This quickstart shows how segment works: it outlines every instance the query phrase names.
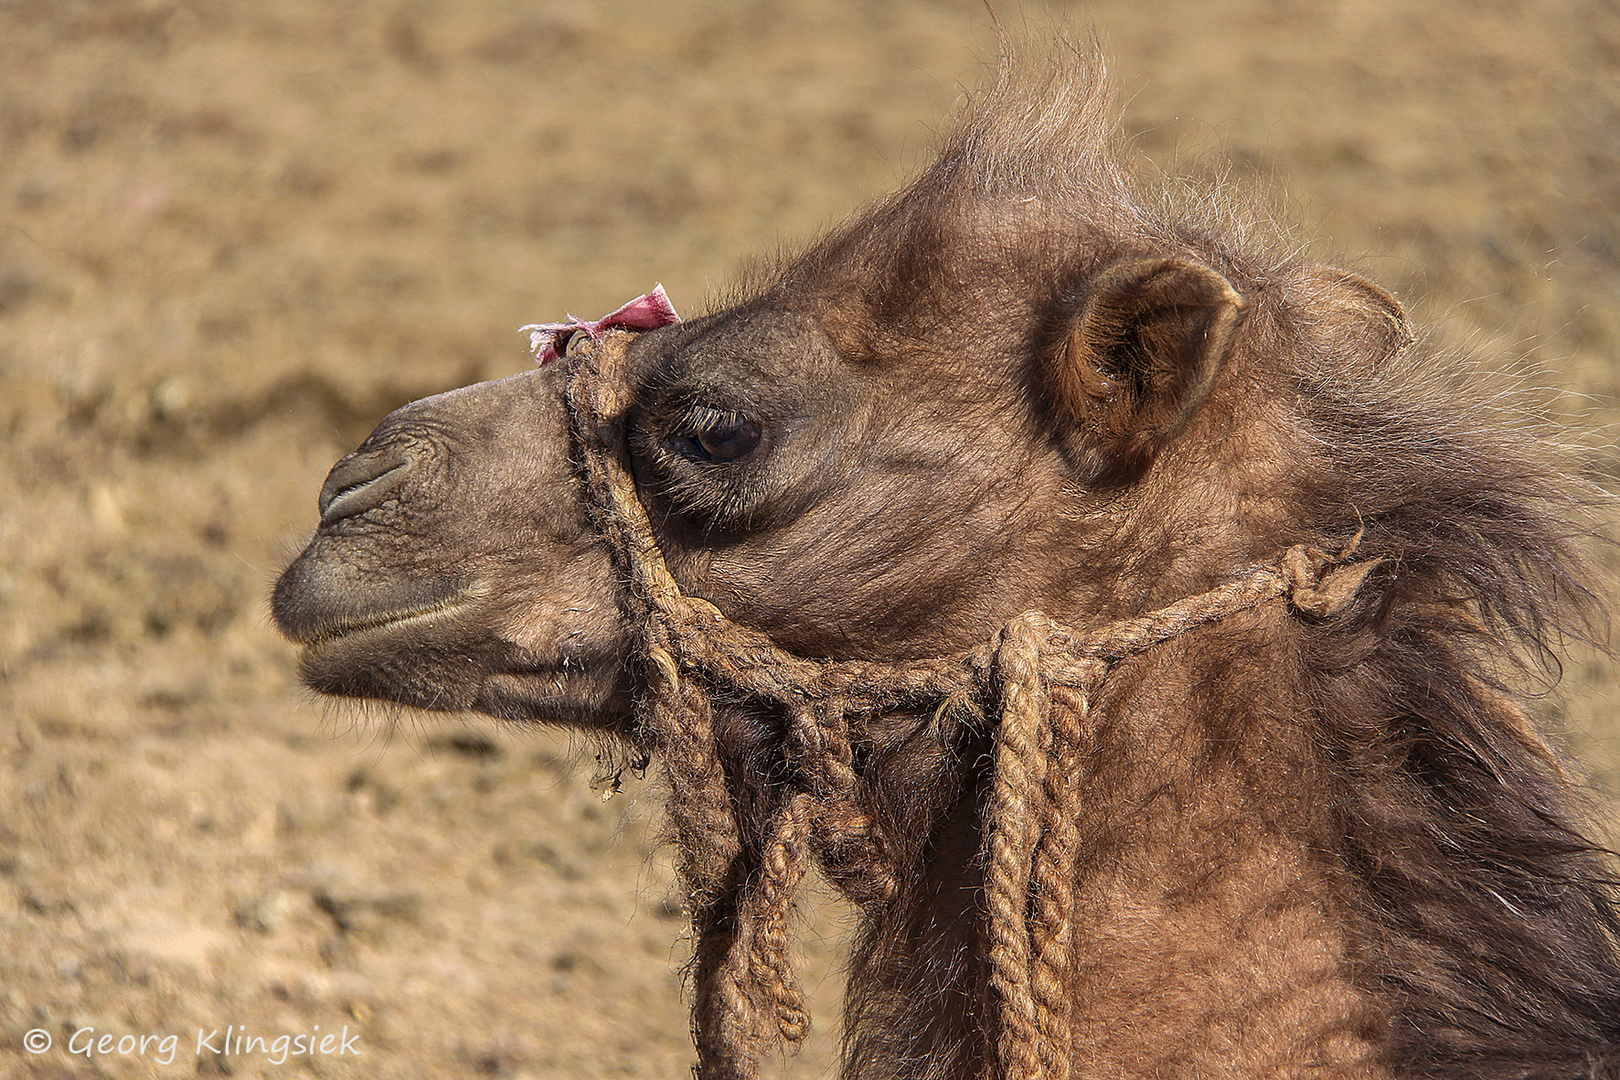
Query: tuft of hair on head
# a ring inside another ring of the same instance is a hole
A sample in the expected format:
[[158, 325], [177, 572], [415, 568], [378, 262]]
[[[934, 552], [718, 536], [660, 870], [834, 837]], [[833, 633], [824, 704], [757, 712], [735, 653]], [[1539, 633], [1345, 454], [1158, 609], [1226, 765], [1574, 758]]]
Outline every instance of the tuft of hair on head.
[[1112, 87], [1101, 48], [1094, 35], [1079, 41], [1060, 39], [1055, 47], [1014, 40], [1002, 34], [999, 60], [987, 88], [966, 97], [952, 133], [924, 175], [933, 185], [991, 199], [1094, 194], [1100, 187], [1114, 193], [1130, 190], [1130, 178], [1120, 166], [1117, 145], [1118, 117], [1112, 103]]

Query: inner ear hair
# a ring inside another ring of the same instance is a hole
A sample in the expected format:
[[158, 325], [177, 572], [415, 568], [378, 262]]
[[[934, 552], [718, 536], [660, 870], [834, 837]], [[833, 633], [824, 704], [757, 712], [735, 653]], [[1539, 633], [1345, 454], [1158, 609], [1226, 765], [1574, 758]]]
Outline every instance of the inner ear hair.
[[1050, 389], [1061, 416], [1072, 421], [1101, 450], [1118, 456], [1151, 457], [1202, 405], [1227, 355], [1246, 310], [1245, 301], [1227, 278], [1203, 263], [1188, 257], [1127, 257], [1110, 264], [1091, 280], [1075, 311], [1064, 318], [1049, 372]]

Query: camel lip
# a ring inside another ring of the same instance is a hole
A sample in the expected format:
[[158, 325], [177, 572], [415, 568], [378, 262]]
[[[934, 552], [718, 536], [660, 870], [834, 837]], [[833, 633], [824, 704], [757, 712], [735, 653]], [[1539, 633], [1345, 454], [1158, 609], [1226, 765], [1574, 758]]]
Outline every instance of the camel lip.
[[479, 591], [470, 587], [433, 602], [385, 611], [362, 617], [317, 624], [308, 628], [298, 628], [290, 632], [284, 627], [283, 632], [307, 653], [336, 642], [371, 632], [433, 622], [454, 614], [467, 607]]

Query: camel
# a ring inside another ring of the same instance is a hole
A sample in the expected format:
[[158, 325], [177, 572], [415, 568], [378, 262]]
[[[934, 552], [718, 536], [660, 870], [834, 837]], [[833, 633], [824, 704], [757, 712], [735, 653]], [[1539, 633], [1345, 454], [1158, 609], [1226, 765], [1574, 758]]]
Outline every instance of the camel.
[[1611, 856], [1583, 833], [1577, 789], [1520, 702], [1558, 642], [1603, 620], [1584, 557], [1585, 498], [1523, 425], [1502, 421], [1416, 332], [1395, 297], [1363, 276], [1266, 249], [1224, 196], [1178, 201], [1141, 190], [1121, 163], [1099, 60], [1077, 48], [1039, 76], [1008, 65], [915, 179], [698, 318], [682, 321], [659, 289], [605, 318], [532, 327], [541, 367], [404, 406], [330, 472], [314, 537], [276, 583], [272, 613], [318, 692], [585, 730], [660, 768], [696, 936], [692, 974], [696, 1074], [704, 1080], [756, 1077], [761, 1055], [797, 1044], [809, 1023], [793, 972], [789, 913], [799, 881], [814, 866], [860, 913], [844, 1013], [845, 1078], [1620, 1078], [1620, 911]]

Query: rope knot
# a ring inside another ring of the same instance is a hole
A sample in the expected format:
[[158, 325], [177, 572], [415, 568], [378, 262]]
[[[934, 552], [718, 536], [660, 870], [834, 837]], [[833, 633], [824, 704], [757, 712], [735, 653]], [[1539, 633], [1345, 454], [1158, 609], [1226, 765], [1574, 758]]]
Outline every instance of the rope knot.
[[1300, 612], [1319, 618], [1326, 618], [1340, 613], [1348, 607], [1369, 574], [1386, 559], [1382, 557], [1358, 561], [1351, 561], [1365, 530], [1359, 530], [1338, 553], [1332, 553], [1310, 544], [1295, 545], [1286, 551], [1278, 566], [1290, 605]]

